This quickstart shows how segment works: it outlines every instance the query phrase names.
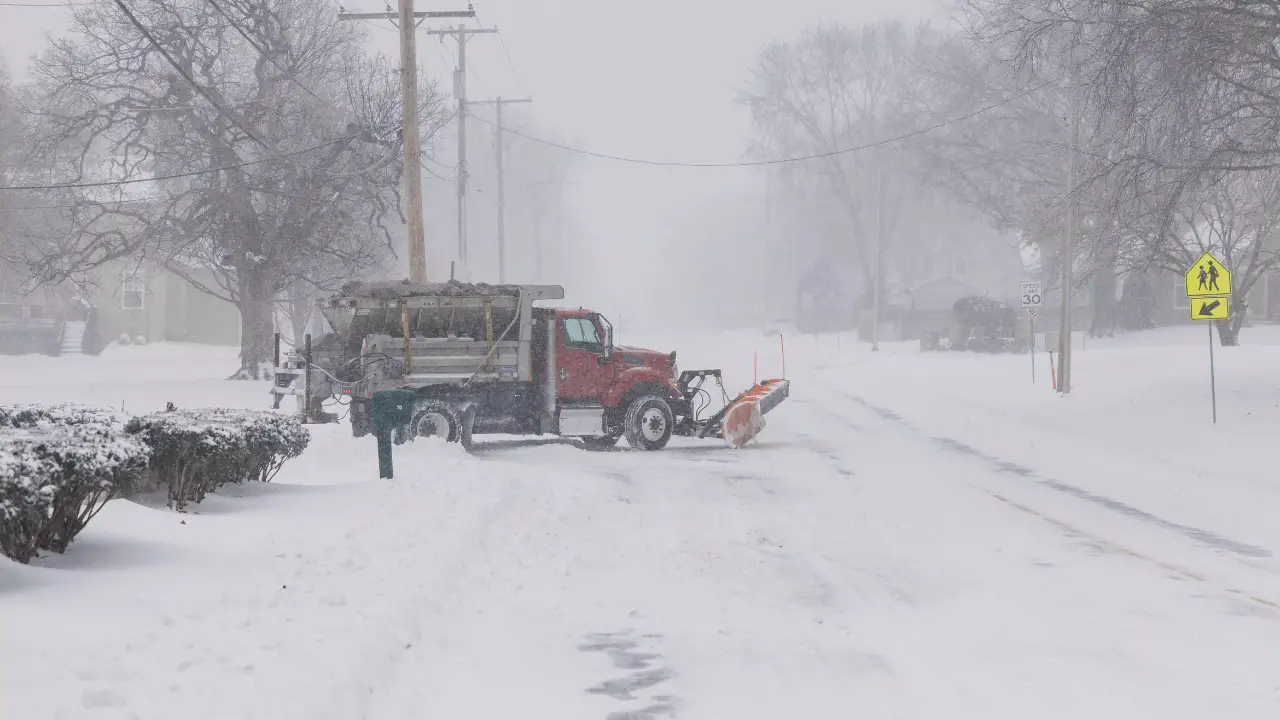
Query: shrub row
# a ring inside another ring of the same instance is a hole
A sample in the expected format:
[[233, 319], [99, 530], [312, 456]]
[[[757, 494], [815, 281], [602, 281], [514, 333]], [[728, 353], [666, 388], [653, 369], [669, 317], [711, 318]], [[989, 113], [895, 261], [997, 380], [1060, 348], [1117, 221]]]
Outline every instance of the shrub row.
[[266, 411], [222, 410], [170, 410], [133, 418], [114, 411], [67, 404], [55, 406], [0, 406], [0, 553], [25, 564], [40, 550], [62, 551], [110, 499], [167, 484], [170, 506], [180, 511], [223, 484], [271, 480], [286, 461], [299, 455], [309, 443], [309, 432], [294, 418]]
[[168, 485], [170, 506], [181, 511], [190, 502], [198, 502], [222, 484], [252, 481], [270, 482], [286, 461], [301, 454], [309, 442], [309, 432], [294, 418], [271, 412], [221, 409], [191, 410], [173, 410], [132, 418], [126, 426], [127, 432], [143, 439], [152, 449], [150, 472], [153, 485]]
[[111, 426], [88, 423], [65, 425], [39, 423], [20, 429], [10, 429], [0, 433], [0, 553], [25, 563], [40, 549], [62, 552], [104, 505], [115, 496], [137, 490], [145, 480], [150, 449], [136, 438], [118, 434]]
[[85, 406], [67, 403], [52, 406], [27, 404], [0, 406], [0, 431], [10, 428], [25, 429], [47, 426], [80, 426], [85, 425], [102, 426], [120, 431], [130, 417], [122, 412], [109, 409]]

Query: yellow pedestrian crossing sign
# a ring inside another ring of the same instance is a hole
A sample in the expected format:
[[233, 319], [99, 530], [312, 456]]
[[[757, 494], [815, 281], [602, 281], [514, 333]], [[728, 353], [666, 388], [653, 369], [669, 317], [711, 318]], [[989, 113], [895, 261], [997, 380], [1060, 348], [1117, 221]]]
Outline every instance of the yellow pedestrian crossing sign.
[[[1216, 297], [1228, 296], [1232, 294], [1232, 274], [1223, 263], [1207, 251], [1188, 269], [1185, 275], [1186, 295], [1191, 298]], [[1225, 314], [1226, 308], [1225, 300], [1220, 307]], [[1192, 303], [1192, 307], [1198, 307], [1197, 303]], [[1193, 311], [1193, 316], [1198, 316]]]
[[1191, 319], [1196, 320], [1224, 320], [1229, 318], [1229, 297], [1213, 297], [1193, 298], [1190, 303]]

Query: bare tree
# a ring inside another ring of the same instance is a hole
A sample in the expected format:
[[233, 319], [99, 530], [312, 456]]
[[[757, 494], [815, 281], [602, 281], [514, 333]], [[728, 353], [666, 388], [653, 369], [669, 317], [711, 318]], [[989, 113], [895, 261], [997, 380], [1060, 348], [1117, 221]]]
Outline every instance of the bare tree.
[[[1049, 61], [1071, 66], [1082, 88], [1079, 107], [1092, 123], [1093, 136], [1105, 139], [1105, 153], [1095, 152], [1083, 184], [1101, 185], [1102, 215], [1113, 232], [1111, 246], [1122, 264], [1170, 267], [1169, 263], [1188, 228], [1205, 228], [1206, 201], [1223, 228], [1223, 212], [1250, 212], [1245, 206], [1264, 203], [1266, 195], [1250, 184], [1270, 185], [1269, 174], [1280, 165], [1280, 58], [1276, 49], [1280, 34], [1280, 20], [1273, 5], [1227, 0], [1140, 0], [1118, 4], [1105, 0], [964, 0], [963, 6], [977, 36], [1007, 48], [1009, 64], [1021, 68]], [[1237, 342], [1244, 296], [1237, 298], [1238, 319], [1218, 325], [1224, 344]], [[1246, 226], [1246, 237], [1259, 233], [1257, 221], [1232, 217], [1230, 227]], [[1205, 193], [1218, 186], [1231, 197], [1205, 201]], [[1254, 274], [1250, 266], [1232, 267], [1243, 278]], [[1266, 179], [1244, 179], [1261, 172]]]
[[[121, 257], [145, 257], [187, 277], [200, 289], [238, 305], [242, 318], [241, 377], [256, 377], [258, 364], [270, 358], [273, 302], [281, 292], [304, 287], [323, 288], [337, 279], [377, 268], [390, 251], [388, 220], [398, 213], [401, 154], [399, 95], [395, 70], [385, 58], [365, 56], [359, 26], [341, 22], [325, 0], [155, 0], [136, 4], [123, 1], [76, 7], [69, 36], [54, 41], [32, 70], [37, 93], [23, 110], [40, 130], [30, 153], [51, 160], [44, 184], [153, 179], [142, 184], [63, 189], [77, 204], [65, 214], [66, 232], [52, 251], [27, 258], [41, 281], [59, 281]], [[431, 138], [442, 119], [439, 97], [428, 87], [423, 92], [424, 137]], [[213, 270], [212, 282], [196, 276], [195, 267]]]
[[843, 210], [852, 230], [851, 245], [869, 287], [874, 274], [884, 275], [883, 258], [918, 208], [906, 205], [921, 182], [910, 144], [884, 145], [853, 153], [840, 151], [924, 128], [929, 120], [926, 76], [920, 65], [946, 38], [926, 25], [909, 28], [896, 21], [852, 27], [835, 24], [809, 28], [796, 41], [775, 43], [758, 53], [750, 81], [739, 97], [750, 111], [756, 137], [756, 151], [764, 157], [821, 155], [795, 172], [821, 182]]
[[1184, 187], [1171, 219], [1148, 231], [1131, 237], [1130, 241], [1139, 245], [1134, 254], [1149, 256], [1153, 266], [1181, 275], [1205, 252], [1211, 252], [1222, 258], [1233, 273], [1231, 315], [1227, 321], [1216, 323], [1223, 346], [1238, 345], [1240, 331], [1247, 316], [1249, 293], [1267, 274], [1280, 266], [1280, 170], [1267, 172], [1227, 173], [1215, 178], [1206, 178], [1194, 187]]

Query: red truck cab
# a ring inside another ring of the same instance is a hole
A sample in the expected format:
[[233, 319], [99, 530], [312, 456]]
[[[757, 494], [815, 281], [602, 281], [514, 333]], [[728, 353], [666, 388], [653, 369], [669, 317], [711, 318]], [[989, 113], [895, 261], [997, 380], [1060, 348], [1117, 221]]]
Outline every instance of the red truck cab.
[[[625, 413], [637, 399], [649, 396], [661, 397], [678, 415], [682, 396], [677, 388], [676, 354], [613, 344], [613, 327], [604, 316], [596, 312], [580, 309], [549, 309], [549, 317], [554, 320], [554, 349], [555, 395], [559, 408], [602, 409], [605, 432], [600, 441], [613, 444], [622, 435]], [[674, 425], [674, 417], [666, 417], [665, 423]]]

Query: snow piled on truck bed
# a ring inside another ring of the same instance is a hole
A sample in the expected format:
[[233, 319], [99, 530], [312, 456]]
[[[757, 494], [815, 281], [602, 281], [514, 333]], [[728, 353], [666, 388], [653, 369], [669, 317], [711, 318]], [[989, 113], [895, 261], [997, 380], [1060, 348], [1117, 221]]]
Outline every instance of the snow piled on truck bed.
[[[1049, 391], [1046, 357], [1032, 386], [1029, 357], [920, 352], [911, 344], [886, 344], [875, 354], [849, 336], [785, 339], [792, 397], [769, 416], [760, 440], [735, 453], [712, 442], [678, 440], [661, 453], [586, 452], [569, 443], [497, 438], [472, 455], [434, 441], [396, 447], [396, 480], [378, 480], [373, 439], [351, 439], [347, 425], [312, 427], [312, 445], [271, 483], [233, 487], [181, 515], [149, 502], [112, 501], [67, 552], [24, 567], [0, 560], [0, 717], [9, 718], [567, 718], [1071, 718], [1275, 718], [1280, 667], [1280, 536], [1273, 440], [1280, 425], [1280, 331], [1248, 327], [1241, 348], [1218, 349], [1219, 424], [1210, 423], [1205, 328], [1175, 328], [1097, 341], [1076, 352], [1075, 391], [1066, 399]], [[162, 345], [110, 349], [100, 358], [0, 358], [3, 402], [93, 402], [142, 414], [165, 406], [269, 407], [266, 383], [221, 381], [236, 365], [234, 350]], [[730, 395], [750, 385], [755, 353], [761, 378], [781, 374], [777, 336], [735, 333], [696, 338], [630, 337], [628, 342], [679, 352], [680, 368], [722, 367]]]

